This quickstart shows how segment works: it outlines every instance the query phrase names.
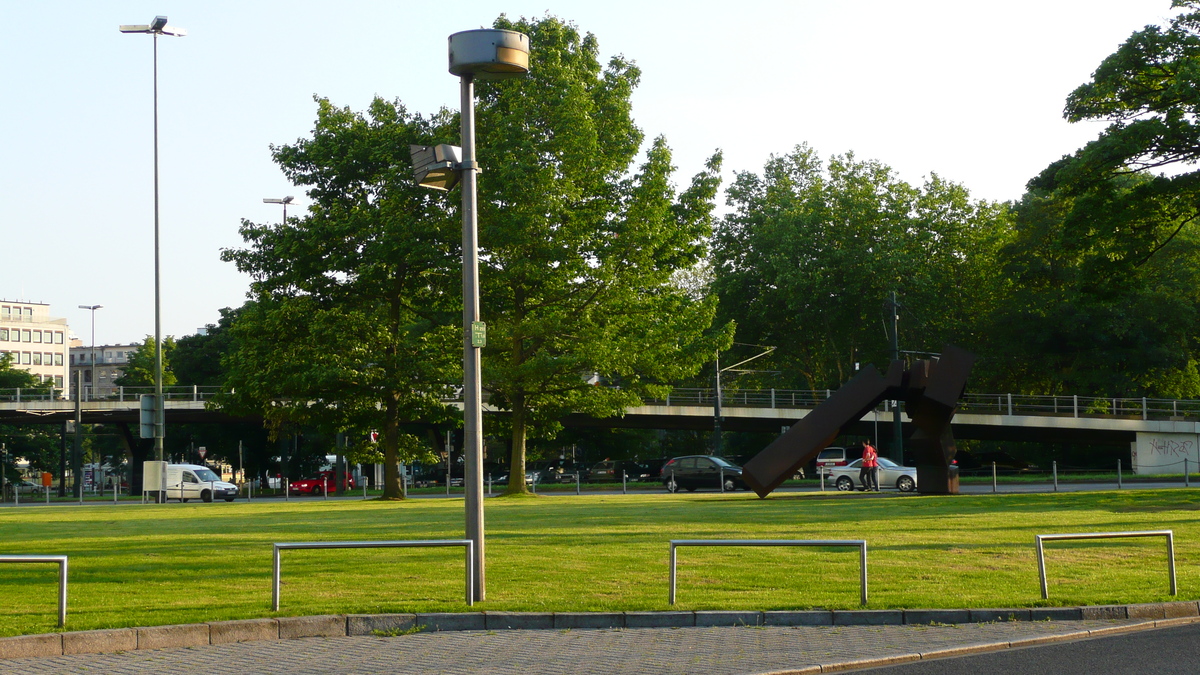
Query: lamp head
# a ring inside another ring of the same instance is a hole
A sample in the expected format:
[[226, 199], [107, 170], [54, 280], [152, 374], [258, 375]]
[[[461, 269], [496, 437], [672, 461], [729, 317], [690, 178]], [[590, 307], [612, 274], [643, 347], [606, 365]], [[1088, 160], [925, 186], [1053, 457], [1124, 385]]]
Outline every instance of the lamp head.
[[528, 36], [515, 31], [492, 29], [479, 29], [460, 32], [449, 36], [449, 71], [457, 76], [472, 75], [480, 79], [506, 79], [526, 74], [529, 70], [530, 45]]
[[167, 16], [156, 16], [150, 25], [151, 30], [156, 31], [160, 31], [167, 26]]

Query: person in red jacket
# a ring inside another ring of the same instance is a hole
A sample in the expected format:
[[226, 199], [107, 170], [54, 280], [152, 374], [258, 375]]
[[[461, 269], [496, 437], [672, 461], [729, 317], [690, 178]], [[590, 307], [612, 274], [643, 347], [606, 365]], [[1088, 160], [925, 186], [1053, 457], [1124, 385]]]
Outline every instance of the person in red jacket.
[[864, 491], [879, 491], [878, 478], [878, 455], [876, 450], [868, 441], [863, 441], [862, 462], [860, 472], [860, 481]]

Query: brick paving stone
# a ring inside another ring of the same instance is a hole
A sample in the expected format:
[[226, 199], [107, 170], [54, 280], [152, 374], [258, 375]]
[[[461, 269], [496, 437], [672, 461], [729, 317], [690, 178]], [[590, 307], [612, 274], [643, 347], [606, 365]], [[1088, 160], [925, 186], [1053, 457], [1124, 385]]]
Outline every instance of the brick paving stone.
[[1125, 620], [1042, 621], [1034, 622], [1012, 621], [955, 625], [783, 626], [425, 632], [394, 637], [361, 636], [253, 642], [107, 654], [14, 659], [2, 663], [6, 674], [81, 673], [181, 675], [186, 674], [220, 675], [317, 673], [374, 674], [432, 674], [547, 675], [565, 673], [612, 675], [745, 675], [837, 665], [857, 660], [909, 658], [912, 654], [949, 654], [964, 648], [990, 645], [1003, 649], [1011, 642], [1086, 636], [1089, 630], [1154, 623]]

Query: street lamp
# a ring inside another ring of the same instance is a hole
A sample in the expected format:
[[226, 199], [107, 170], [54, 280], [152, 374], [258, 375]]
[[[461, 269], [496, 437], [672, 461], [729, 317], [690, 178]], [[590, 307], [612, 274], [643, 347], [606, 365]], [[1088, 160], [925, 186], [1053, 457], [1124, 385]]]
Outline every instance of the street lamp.
[[463, 451], [465, 462], [464, 490], [465, 500], [466, 537], [474, 542], [474, 592], [476, 601], [485, 600], [485, 570], [483, 492], [483, 452], [480, 349], [485, 345], [486, 328], [479, 318], [477, 201], [476, 180], [479, 167], [475, 160], [474, 103], [474, 79], [504, 79], [523, 75], [529, 71], [529, 37], [519, 32], [494, 29], [481, 29], [459, 32], [449, 36], [449, 72], [460, 77], [461, 123], [461, 148], [447, 145], [411, 147], [415, 174], [419, 185], [447, 191], [460, 181], [462, 186], [464, 392], [464, 434]]
[[[96, 382], [95, 364], [96, 360], [95, 344], [95, 310], [103, 308], [103, 305], [79, 305], [78, 308], [91, 311], [91, 356], [90, 360], [91, 364], [91, 381], [93, 396], [95, 392]], [[78, 392], [79, 396], [82, 398], [83, 392]]]
[[732, 343], [736, 345], [755, 347], [766, 350], [758, 354], [721, 369], [718, 350], [716, 356], [715, 381], [714, 419], [713, 454], [717, 456], [723, 456], [723, 441], [721, 423], [723, 419], [722, 414], [722, 396], [721, 373], [729, 371], [737, 373], [768, 372], [777, 372], [775, 371], [758, 371], [738, 369], [739, 366], [772, 353], [777, 347], [742, 343]]
[[272, 204], [281, 204], [283, 207], [283, 223], [286, 227], [287, 221], [287, 206], [293, 202], [294, 198], [293, 196], [288, 196], [282, 199], [270, 198], [264, 198], [262, 202]]
[[156, 16], [150, 25], [120, 25], [119, 29], [121, 33], [151, 34], [153, 38], [153, 144], [154, 170], [154, 264], [155, 308], [155, 388], [154, 421], [153, 426], [155, 461], [163, 461], [163, 440], [165, 433], [165, 403], [163, 399], [163, 382], [161, 320], [159, 209], [158, 134], [158, 119], [157, 52], [157, 39], [159, 35], [186, 36], [186, 30], [167, 25], [167, 16]]

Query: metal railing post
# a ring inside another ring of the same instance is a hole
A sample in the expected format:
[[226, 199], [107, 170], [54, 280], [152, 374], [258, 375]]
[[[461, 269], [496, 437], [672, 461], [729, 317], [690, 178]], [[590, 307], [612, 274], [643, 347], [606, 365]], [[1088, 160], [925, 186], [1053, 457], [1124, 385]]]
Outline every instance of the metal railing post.
[[819, 547], [856, 547], [860, 549], [860, 601], [863, 606], [868, 605], [867, 548], [867, 540], [669, 540], [669, 604], [676, 604], [677, 578], [677, 546], [768, 546]]
[[1188, 458], [1186, 456], [1183, 461], [1184, 461], [1184, 479], [1185, 487], [1190, 487], [1190, 478], [1188, 462]]
[[719, 469], [719, 474], [720, 492], [723, 493], [725, 492], [724, 481], [724, 476], [723, 465]]
[[996, 462], [992, 461], [992, 492], [995, 493], [997, 492], [997, 473]]
[[1013, 416], [1013, 409], [1012, 394], [1008, 392], [1007, 397], [1007, 404], [1008, 416]]
[[273, 550], [272, 611], [279, 611], [281, 575], [280, 552], [285, 549], [333, 549], [356, 548], [404, 548], [427, 547], [446, 547], [463, 546], [465, 550], [465, 597], [467, 605], [474, 605], [474, 541], [469, 539], [461, 540], [412, 540], [390, 541], [345, 541], [323, 542], [273, 543]]
[[1142, 417], [1143, 421], [1148, 420], [1148, 406], [1147, 397], [1142, 397]]
[[1119, 458], [1117, 461], [1117, 485], [1118, 489], [1122, 489], [1122, 462]]
[[1035, 544], [1037, 556], [1041, 589], [1043, 599], [1048, 599], [1047, 578], [1045, 568], [1043, 541], [1078, 540], [1124, 538], [1165, 536], [1167, 545], [1168, 570], [1171, 595], [1177, 595], [1177, 583], [1172, 530], [1159, 530], [1155, 531], [1142, 531], [1087, 533], [1055, 534], [1035, 535]]
[[771, 398], [770, 397], [771, 403], [771, 407], [773, 410], [776, 406], [776, 402], [775, 389], [771, 388], [770, 392]]
[[288, 479], [285, 478], [281, 478], [282, 485], [284, 489], [285, 501], [290, 501], [290, 485]]
[[577, 495], [581, 494], [581, 485], [580, 474], [577, 469], [575, 473], [576, 483], [576, 491]]
[[1078, 408], [1078, 395], [1073, 395], [1073, 417], [1077, 418], [1079, 417]]
[[622, 493], [627, 495], [627, 472], [623, 469], [622, 476]]
[[1057, 463], [1055, 459], [1052, 463], [1052, 471], [1053, 479], [1054, 493], [1058, 491]]
[[38, 563], [55, 563], [59, 566], [58, 575], [59, 584], [58, 601], [58, 627], [65, 627], [67, 610], [68, 562], [68, 556], [64, 555], [0, 555], [0, 563], [15, 563], [19, 564]]

